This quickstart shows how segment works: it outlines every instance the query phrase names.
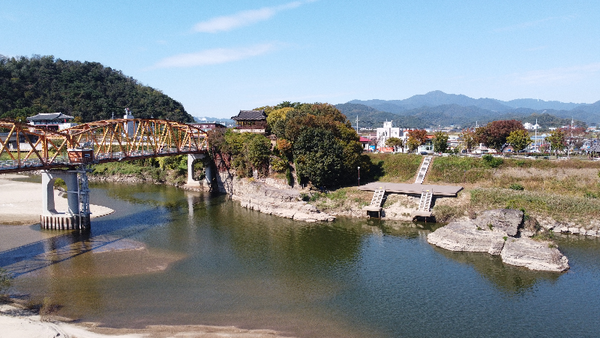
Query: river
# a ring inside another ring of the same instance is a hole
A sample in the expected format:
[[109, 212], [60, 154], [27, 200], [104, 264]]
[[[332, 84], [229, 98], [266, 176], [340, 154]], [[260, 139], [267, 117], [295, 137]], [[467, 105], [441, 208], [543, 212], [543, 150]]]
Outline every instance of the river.
[[503, 264], [499, 258], [485, 254], [455, 253], [433, 247], [426, 242], [426, 236], [434, 225], [343, 219], [327, 224], [308, 224], [262, 214], [245, 209], [221, 196], [183, 191], [172, 187], [148, 185], [93, 184], [91, 202], [115, 209], [115, 214], [93, 220], [90, 234], [67, 233], [0, 254], [0, 264], [16, 274], [15, 289], [38, 299], [47, 297], [61, 306], [58, 314], [113, 327], [139, 328], [156, 324], [187, 324], [230, 325], [251, 329], [273, 329], [288, 335], [302, 337], [598, 337], [600, 327], [600, 242], [596, 239], [560, 237], [557, 244], [570, 260], [571, 269], [563, 274], [535, 272]]

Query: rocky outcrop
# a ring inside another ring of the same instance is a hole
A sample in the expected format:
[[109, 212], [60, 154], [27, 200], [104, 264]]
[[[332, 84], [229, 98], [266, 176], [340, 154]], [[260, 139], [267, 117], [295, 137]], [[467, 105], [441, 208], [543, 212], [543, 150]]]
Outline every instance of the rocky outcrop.
[[309, 204], [301, 199], [300, 191], [293, 189], [274, 180], [243, 179], [225, 173], [221, 173], [219, 179], [219, 187], [220, 191], [228, 194], [232, 200], [239, 201], [242, 207], [268, 214], [291, 219], [308, 222], [334, 221], [335, 217], [326, 213], [321, 212], [315, 207]]
[[555, 244], [549, 241], [539, 241], [528, 238], [511, 238], [507, 240], [501, 253], [502, 261], [508, 264], [526, 267], [532, 270], [553, 271], [564, 271], [569, 269], [568, 259], [559, 251]]
[[436, 230], [435, 232], [429, 234], [427, 238], [429, 243], [452, 251], [479, 252], [486, 252], [493, 255], [499, 255], [504, 245], [503, 233], [484, 230], [475, 223], [471, 221], [454, 222]]
[[524, 237], [520, 237], [520, 233], [523, 223], [523, 211], [509, 209], [488, 210], [474, 220], [468, 220], [453, 222], [431, 233], [426, 237], [429, 243], [448, 250], [455, 251], [478, 252], [500, 255], [504, 263], [513, 265], [526, 267], [533, 270], [550, 271], [560, 272], [569, 269], [568, 260], [558, 249], [554, 243], [547, 241], [539, 241]]

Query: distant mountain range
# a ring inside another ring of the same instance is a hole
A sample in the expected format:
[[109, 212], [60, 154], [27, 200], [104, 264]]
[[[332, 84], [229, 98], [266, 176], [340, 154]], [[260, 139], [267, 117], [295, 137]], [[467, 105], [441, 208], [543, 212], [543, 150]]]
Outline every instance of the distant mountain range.
[[395, 126], [420, 128], [424, 128], [453, 125], [461, 128], [473, 126], [477, 123], [482, 126], [493, 120], [515, 119], [525, 122], [535, 123], [536, 117], [543, 128], [558, 127], [570, 123], [571, 119], [575, 119], [578, 125], [595, 124], [600, 122], [600, 101], [590, 104], [567, 103], [556, 101], [546, 101], [534, 99], [521, 99], [506, 101], [488, 98], [473, 99], [464, 95], [447, 94], [441, 91], [433, 91], [423, 95], [416, 95], [403, 100], [354, 100], [335, 106], [355, 125], [357, 115], [359, 120], [359, 127], [373, 128], [381, 126], [383, 121], [392, 120]]

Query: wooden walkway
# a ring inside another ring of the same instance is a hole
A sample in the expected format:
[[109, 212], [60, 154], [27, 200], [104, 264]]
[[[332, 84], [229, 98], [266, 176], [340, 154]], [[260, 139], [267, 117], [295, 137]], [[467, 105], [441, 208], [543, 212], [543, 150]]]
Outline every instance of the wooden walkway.
[[456, 197], [457, 195], [463, 188], [462, 186], [434, 185], [413, 184], [407, 183], [372, 182], [358, 187], [359, 190], [368, 191], [374, 191], [380, 188], [384, 189], [386, 193], [392, 193], [416, 195], [421, 195], [424, 190], [429, 190], [433, 196], [450, 197]]

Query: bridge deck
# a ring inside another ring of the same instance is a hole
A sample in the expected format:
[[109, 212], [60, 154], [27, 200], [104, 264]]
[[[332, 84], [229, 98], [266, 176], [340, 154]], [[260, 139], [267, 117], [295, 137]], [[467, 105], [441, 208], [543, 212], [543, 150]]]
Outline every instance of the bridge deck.
[[373, 182], [361, 186], [357, 189], [365, 191], [374, 191], [380, 188], [384, 188], [387, 193], [412, 194], [417, 195], [421, 195], [422, 191], [427, 190], [432, 191], [434, 196], [452, 197], [456, 197], [458, 193], [464, 188], [460, 186], [436, 185], [426, 185], [420, 184], [400, 183], [378, 182]]

